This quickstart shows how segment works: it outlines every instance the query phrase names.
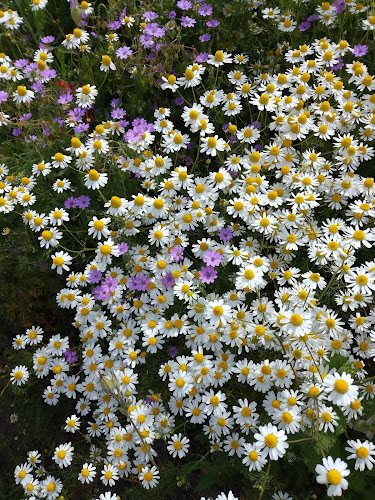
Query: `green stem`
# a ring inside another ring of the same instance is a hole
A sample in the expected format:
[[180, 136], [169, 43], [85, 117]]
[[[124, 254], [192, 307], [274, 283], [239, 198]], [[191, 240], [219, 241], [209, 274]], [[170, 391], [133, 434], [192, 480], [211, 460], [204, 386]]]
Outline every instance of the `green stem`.
[[1, 397], [9, 385], [11, 381], [10, 379], [7, 384], [5, 386], [0, 394], [0, 398]]

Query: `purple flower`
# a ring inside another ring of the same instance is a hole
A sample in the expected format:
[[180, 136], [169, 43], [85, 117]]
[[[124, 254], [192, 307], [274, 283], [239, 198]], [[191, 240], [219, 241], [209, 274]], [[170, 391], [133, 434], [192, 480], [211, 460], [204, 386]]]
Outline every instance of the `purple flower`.
[[22, 130], [19, 128], [14, 128], [12, 132], [13, 136], [18, 137], [20, 134], [21, 136]]
[[75, 121], [79, 120], [80, 122], [85, 114], [85, 110], [81, 108], [77, 107], [72, 110], [69, 110], [69, 118], [73, 118]]
[[34, 71], [38, 69], [38, 64], [35, 62], [29, 64], [24, 68], [25, 72], [30, 72]]
[[203, 53], [199, 53], [196, 57], [196, 61], [199, 63], [207, 62], [208, 60], [208, 56], [209, 54], [205, 52], [201, 52]]
[[19, 59], [14, 62], [14, 66], [18, 68], [23, 68], [30, 62], [26, 59]]
[[152, 11], [148, 11], [144, 13], [142, 17], [147, 21], [151, 21], [158, 18], [159, 16], [156, 12]]
[[164, 28], [160, 28], [157, 23], [148, 23], [145, 28], [144, 31], [147, 35], [149, 35], [153, 36], [157, 38], [164, 36], [165, 32], [165, 30]]
[[181, 246], [177, 246], [173, 248], [172, 248], [170, 252], [170, 254], [174, 262], [178, 262], [181, 260], [183, 260], [183, 256], [184, 248]]
[[211, 5], [209, 4], [204, 3], [202, 4], [201, 4], [198, 10], [199, 14], [203, 17], [206, 17], [212, 14], [213, 13], [213, 9]]
[[181, 19], [181, 26], [186, 27], [192, 27], [196, 24], [196, 20], [187, 16], [182, 16]]
[[118, 244], [119, 255], [123, 255], [124, 254], [128, 251], [128, 247], [127, 243], [123, 242], [119, 243]]
[[119, 20], [120, 18], [121, 23], [122, 22], [126, 15], [126, 6], [122, 11]]
[[64, 122], [64, 120], [63, 119], [59, 117], [55, 117], [53, 120], [53, 123], [58, 123], [60, 127], [63, 126]]
[[168, 350], [168, 352], [171, 358], [175, 358], [177, 356], [178, 352], [178, 351], [177, 347], [173, 346], [170, 346]]
[[80, 123], [74, 127], [74, 132], [77, 134], [87, 131], [89, 128], [89, 124], [87, 123]]
[[199, 273], [200, 273], [200, 278], [203, 284], [204, 283], [213, 283], [217, 277], [217, 273], [213, 266], [208, 266], [206, 267], [202, 267]]
[[216, 27], [220, 25], [220, 22], [217, 20], [213, 19], [211, 20], [206, 22], [206, 26], [211, 27]]
[[123, 118], [126, 114], [126, 111], [121, 108], [117, 108], [111, 111], [111, 117], [115, 119], [119, 119]]
[[127, 281], [126, 285], [129, 290], [134, 291], [138, 288], [137, 287], [136, 277], [130, 277]]
[[150, 35], [142, 35], [139, 38], [140, 43], [141, 41], [141, 45], [147, 49], [150, 49], [155, 43], [153, 37]]
[[171, 11], [169, 14], [169, 17], [170, 19], [174, 19], [176, 17], [176, 13], [175, 11]]
[[56, 77], [57, 75], [57, 73], [55, 69], [46, 69], [42, 71], [41, 70], [40, 74], [42, 77], [48, 81]]
[[24, 140], [26, 143], [30, 141], [35, 142], [37, 140], [37, 136], [35, 135], [29, 135], [27, 139], [27, 137], [24, 138]]
[[69, 209], [74, 207], [74, 203], [75, 199], [74, 197], [69, 197], [65, 200], [64, 205], [65, 209]]
[[110, 295], [113, 292], [115, 292], [117, 287], [118, 283], [116, 279], [109, 276], [108, 276], [104, 281], [101, 286], [103, 291], [108, 294]]
[[66, 350], [62, 352], [68, 364], [72, 364], [76, 362], [78, 359], [78, 358], [77, 354], [69, 349]]
[[23, 114], [20, 118], [20, 121], [27, 121], [31, 119], [32, 117], [32, 113], [27, 113]]
[[77, 200], [77, 207], [81, 209], [84, 209], [90, 206], [90, 202], [91, 200], [89, 196], [81, 195], [83, 196], [78, 197]]
[[9, 96], [9, 94], [5, 91], [1, 90], [3, 91], [0, 91], [0, 102], [6, 102]]
[[192, 8], [192, 3], [188, 0], [179, 0], [176, 5], [178, 5], [176, 6], [182, 10], [186, 11]]
[[117, 30], [121, 28], [121, 21], [117, 20], [107, 23], [109, 24], [107, 25], [110, 30]]
[[221, 264], [223, 257], [220, 253], [214, 250], [212, 251], [208, 251], [204, 254], [203, 259], [206, 264], [211, 267], [215, 267]]
[[105, 289], [101, 286], [97, 286], [99, 287], [94, 288], [93, 293], [95, 299], [101, 301], [108, 299], [110, 296], [110, 290], [106, 289]]
[[120, 47], [116, 52], [117, 57], [118, 57], [121, 59], [126, 59], [132, 55], [133, 54], [133, 50], [130, 48], [126, 46], [122, 46], [124, 47]]
[[171, 288], [175, 284], [175, 280], [171, 272], [169, 272], [162, 278], [161, 279], [161, 283], [167, 288]]
[[49, 44], [53, 42], [55, 39], [56, 38], [52, 35], [50, 35], [43, 37], [41, 40], [41, 42], [45, 44]]
[[233, 233], [231, 229], [229, 228], [224, 228], [220, 230], [219, 235], [221, 241], [230, 241], [233, 237]]
[[65, 106], [70, 103], [73, 99], [73, 96], [70, 92], [66, 94], [65, 93], [61, 93], [57, 101], [57, 103], [61, 104], [64, 106]]
[[314, 21], [319, 20], [319, 16], [317, 14], [313, 14], [311, 15], [305, 20], [310, 22]]
[[339, 59], [338, 63], [334, 65], [330, 65], [331, 68], [335, 71], [342, 69], [344, 65], [343, 59], [340, 56]]
[[334, 5], [334, 7], [336, 11], [338, 14], [343, 12], [345, 9], [346, 5], [345, 0], [335, 0]]
[[179, 106], [183, 105], [184, 101], [184, 99], [180, 97], [179, 97], [175, 99], [175, 104]]
[[207, 33], [204, 34], [199, 37], [199, 41], [203, 42], [208, 41], [211, 39], [211, 35]]
[[368, 46], [366, 45], [362, 45], [358, 44], [353, 47], [353, 52], [354, 56], [359, 57], [361, 57], [367, 54], [368, 52]]
[[148, 276], [144, 274], [140, 274], [140, 275], [136, 277], [136, 285], [138, 290], [143, 291], [147, 291], [149, 286], [151, 282], [151, 280]]
[[310, 22], [306, 20], [307, 21], [303, 21], [298, 27], [298, 29], [302, 32], [306, 31], [307, 30], [311, 27], [311, 23]]
[[41, 93], [43, 97], [44, 95], [44, 86], [42, 82], [39, 81], [35, 82], [31, 85], [32, 90], [38, 93]]

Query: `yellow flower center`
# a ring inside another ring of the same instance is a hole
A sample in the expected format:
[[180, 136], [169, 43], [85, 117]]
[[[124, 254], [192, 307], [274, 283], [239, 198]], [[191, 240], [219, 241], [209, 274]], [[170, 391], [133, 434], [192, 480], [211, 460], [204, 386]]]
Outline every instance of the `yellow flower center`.
[[334, 389], [339, 393], [341, 394], [345, 394], [348, 390], [349, 386], [347, 382], [345, 380], [341, 379], [339, 380], [337, 380], [334, 385]]

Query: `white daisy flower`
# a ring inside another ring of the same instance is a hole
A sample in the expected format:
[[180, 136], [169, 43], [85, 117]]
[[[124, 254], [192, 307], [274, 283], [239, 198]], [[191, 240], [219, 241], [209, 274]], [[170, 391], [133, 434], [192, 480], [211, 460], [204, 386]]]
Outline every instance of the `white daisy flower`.
[[168, 442], [167, 448], [172, 457], [174, 458], [178, 455], [178, 458], [182, 458], [188, 453], [189, 447], [189, 440], [186, 436], [182, 437], [181, 433], [177, 434], [174, 434]]
[[368, 441], [361, 442], [358, 438], [356, 441], [350, 440], [347, 442], [348, 446], [344, 449], [351, 454], [347, 458], [348, 460], [355, 459], [355, 470], [358, 470], [362, 471], [366, 468], [370, 470], [372, 469], [375, 462], [375, 446], [372, 442]]
[[350, 470], [347, 468], [347, 464], [338, 457], [335, 461], [330, 455], [326, 458], [323, 458], [323, 465], [319, 464], [316, 466], [315, 471], [317, 474], [317, 482], [320, 484], [324, 484], [329, 485], [327, 492], [328, 496], [342, 496], [342, 491], [348, 489], [348, 482], [345, 478], [350, 474]]
[[73, 459], [73, 455], [74, 449], [71, 444], [71, 442], [69, 442], [61, 445], [55, 448], [55, 453], [54, 451], [53, 459], [60, 468], [67, 467], [70, 465]]
[[10, 379], [12, 383], [12, 384], [16, 384], [20, 386], [26, 383], [29, 377], [29, 372], [26, 366], [22, 365], [18, 365], [11, 371], [10, 375]]
[[347, 406], [355, 400], [358, 396], [358, 387], [353, 384], [353, 378], [348, 374], [344, 372], [341, 374], [337, 373], [329, 374], [323, 379], [323, 383], [325, 388], [326, 393], [328, 393], [328, 399], [338, 406]]
[[146, 489], [153, 488], [157, 484], [160, 477], [158, 469], [154, 466], [150, 468], [149, 466], [145, 466], [139, 474], [138, 477], [141, 482], [142, 486], [146, 488]]
[[287, 436], [283, 430], [279, 430], [271, 424], [267, 424], [266, 426], [261, 426], [258, 428], [258, 432], [254, 434], [255, 444], [259, 446], [265, 452], [265, 456], [269, 456], [271, 460], [277, 460], [285, 454], [286, 450], [289, 446], [287, 442]]

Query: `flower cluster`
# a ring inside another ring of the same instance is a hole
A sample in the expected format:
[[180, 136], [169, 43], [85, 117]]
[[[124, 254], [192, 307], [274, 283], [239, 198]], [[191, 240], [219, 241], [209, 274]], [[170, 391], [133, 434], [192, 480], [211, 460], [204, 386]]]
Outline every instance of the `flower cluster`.
[[[14, 350], [32, 350], [32, 369], [20, 364], [10, 372], [11, 383], [22, 387], [33, 372], [36, 377], [48, 381], [42, 399], [50, 406], [66, 398], [74, 404], [74, 414], [65, 415], [64, 428], [70, 439], [79, 430], [93, 440], [88, 460], [81, 463], [78, 479], [84, 486], [99, 478], [104, 487], [114, 487], [119, 480], [135, 474], [144, 488], [154, 488], [160, 480], [158, 461], [161, 440], [171, 459], [184, 460], [194, 446], [190, 437], [179, 430], [182, 421], [204, 435], [208, 453], [220, 451], [238, 459], [250, 471], [260, 471], [286, 454], [297, 432], [318, 445], [324, 461], [316, 466], [317, 483], [328, 485], [327, 495], [339, 496], [348, 486], [349, 467], [342, 459], [324, 455], [318, 433], [332, 435], [347, 428], [346, 457], [356, 471], [372, 470], [375, 459], [372, 421], [366, 421], [366, 406], [375, 398], [370, 366], [375, 357], [373, 293], [375, 289], [375, 258], [373, 254], [375, 207], [375, 180], [363, 172], [375, 155], [375, 78], [366, 64], [355, 59], [367, 54], [363, 47], [325, 37], [293, 48], [286, 44], [278, 48], [283, 70], [248, 65], [249, 56], [235, 51], [218, 50], [196, 57], [179, 71], [160, 71], [161, 105], [153, 108], [153, 117], [124, 120], [126, 113], [115, 101], [106, 118], [87, 119], [105, 90], [88, 82], [64, 89], [56, 100], [66, 114], [57, 121], [70, 141], [48, 155], [39, 147], [28, 174], [14, 175], [5, 163], [0, 167], [0, 212], [9, 217], [20, 216], [27, 230], [50, 259], [50, 265], [65, 283], [56, 295], [56, 304], [70, 316], [74, 334], [44, 337], [43, 328], [34, 326], [13, 339]], [[34, 54], [35, 63], [14, 61], [1, 53], [1, 78], [8, 82], [14, 105], [29, 108], [53, 75], [54, 52], [44, 46]], [[17, 466], [13, 475], [28, 495], [55, 500], [63, 489], [63, 482], [51, 475], [38, 474], [39, 452], [30, 452], [28, 462]], [[157, 24], [158, 13], [145, 12], [140, 44], [151, 51], [175, 24], [173, 14], [166, 25]], [[192, 1], [179, 0], [181, 27], [194, 27], [197, 17], [212, 16], [212, 7], [204, 2], [193, 11]], [[65, 49], [88, 55], [90, 36], [83, 23], [61, 42]], [[107, 76], [134, 53], [127, 47], [117, 47], [116, 57], [102, 54], [99, 70]], [[283, 33], [297, 28], [291, 13], [281, 14], [279, 9], [262, 8], [262, 17], [275, 23]], [[80, 459], [75, 457], [72, 441], [57, 446], [51, 460], [62, 470]], [[112, 23], [106, 40], [114, 47], [118, 41], [117, 29], [131, 29], [136, 21], [125, 14]], [[317, 8], [319, 20], [328, 26], [342, 13], [341, 2]], [[45, 181], [50, 183], [54, 197], [49, 207], [38, 202]], [[76, 233], [74, 208], [90, 216]], [[375, 26], [374, 15], [361, 23], [366, 30]], [[83, 19], [90, 14], [91, 4], [82, 1]], [[232, 492], [219, 495], [216, 500], [236, 500]], [[153, 370], [146, 393], [144, 377], [146, 370]], [[2, 112], [0, 124], [9, 126], [12, 119]], [[350, 439], [363, 429], [367, 439]], [[181, 108], [170, 104], [176, 92]], [[130, 195], [124, 181], [134, 187]], [[111, 492], [99, 497], [112, 500]], [[205, 25], [215, 27], [213, 17]]]

